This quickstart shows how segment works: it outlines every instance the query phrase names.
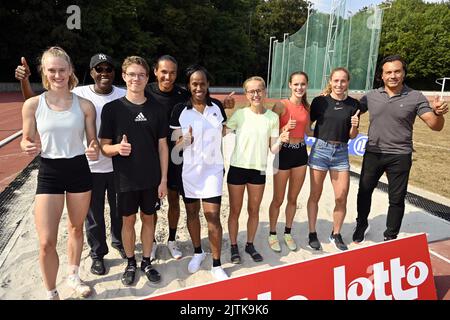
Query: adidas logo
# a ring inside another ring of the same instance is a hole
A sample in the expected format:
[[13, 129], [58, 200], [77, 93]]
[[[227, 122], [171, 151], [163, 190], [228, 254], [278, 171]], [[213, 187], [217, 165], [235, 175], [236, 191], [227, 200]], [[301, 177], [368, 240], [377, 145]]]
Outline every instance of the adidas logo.
[[135, 121], [136, 122], [147, 121], [146, 117], [141, 113], [143, 112], [141, 112], [136, 116]]

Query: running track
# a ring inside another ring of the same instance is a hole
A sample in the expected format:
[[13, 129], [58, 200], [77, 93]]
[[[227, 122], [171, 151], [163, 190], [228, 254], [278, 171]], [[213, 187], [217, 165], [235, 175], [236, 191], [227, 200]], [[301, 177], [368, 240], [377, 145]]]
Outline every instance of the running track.
[[[429, 244], [430, 256], [437, 293], [438, 300], [450, 300], [450, 238], [435, 242]], [[0, 148], [0, 193], [7, 187], [26, 166], [30, 163], [32, 159], [21, 152], [19, 143], [21, 138], [19, 137]], [[22, 125], [21, 110], [23, 99], [20, 93], [0, 93], [0, 141], [10, 136], [20, 130]], [[236, 103], [240, 104], [245, 102], [245, 97], [241, 95], [235, 95]], [[226, 95], [222, 94], [220, 95], [214, 95], [214, 97], [223, 100]]]

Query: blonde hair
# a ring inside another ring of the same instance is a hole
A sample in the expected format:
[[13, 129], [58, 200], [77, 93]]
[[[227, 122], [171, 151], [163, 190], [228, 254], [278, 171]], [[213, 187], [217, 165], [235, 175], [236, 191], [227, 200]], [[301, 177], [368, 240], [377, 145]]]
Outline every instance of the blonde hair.
[[135, 64], [142, 66], [146, 71], [146, 75], [148, 76], [150, 71], [150, 68], [148, 64], [145, 59], [139, 56], [129, 56], [125, 58], [122, 64], [122, 72], [125, 73], [127, 69], [130, 65]]
[[49, 57], [56, 57], [61, 58], [67, 62], [72, 72], [69, 78], [68, 85], [70, 90], [77, 86], [78, 82], [74, 69], [73, 64], [69, 56], [63, 48], [56, 46], [54, 46], [47, 49], [41, 56], [39, 70], [41, 74], [42, 84], [45, 89], [48, 90], [50, 89], [50, 84], [47, 77], [44, 73], [45, 66], [45, 60]]
[[350, 74], [348, 70], [346, 68], [342, 67], [338, 67], [332, 70], [330, 75], [326, 86], [322, 92], [322, 95], [329, 95], [332, 91], [331, 80], [335, 72], [342, 71], [347, 74], [347, 80], [350, 81]]
[[248, 83], [248, 82], [253, 81], [260, 81], [263, 85], [263, 86], [265, 90], [266, 86], [265, 82], [263, 78], [258, 76], [253, 76], [249, 78], [244, 81], [243, 86], [244, 91], [246, 92], [246, 87]]

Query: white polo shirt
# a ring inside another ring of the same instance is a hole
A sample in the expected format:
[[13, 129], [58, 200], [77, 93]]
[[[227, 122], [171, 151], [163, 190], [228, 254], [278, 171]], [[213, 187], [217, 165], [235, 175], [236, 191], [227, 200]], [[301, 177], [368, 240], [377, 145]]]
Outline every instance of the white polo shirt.
[[186, 198], [203, 199], [221, 196], [224, 171], [224, 165], [221, 147], [222, 145], [222, 130], [223, 126], [226, 121], [226, 115], [223, 109], [215, 102], [209, 100], [202, 114], [194, 108], [189, 101], [175, 106], [171, 117], [170, 124], [170, 129], [182, 129], [182, 133], [185, 134], [189, 131], [189, 127], [192, 127], [193, 143], [186, 148], [183, 152], [183, 163], [181, 177], [182, 187]]

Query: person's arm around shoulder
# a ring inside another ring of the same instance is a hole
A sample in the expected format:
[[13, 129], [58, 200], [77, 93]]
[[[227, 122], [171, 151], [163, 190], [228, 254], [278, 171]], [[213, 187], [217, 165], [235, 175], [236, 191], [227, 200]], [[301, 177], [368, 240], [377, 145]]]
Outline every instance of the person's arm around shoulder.
[[80, 106], [85, 116], [85, 124], [86, 140], [88, 145], [85, 151], [87, 158], [92, 161], [98, 160], [99, 150], [99, 143], [97, 139], [96, 130], [96, 111], [94, 105], [89, 100], [79, 97], [78, 98], [80, 102]]
[[444, 128], [445, 120], [444, 116], [448, 111], [448, 105], [447, 101], [441, 100], [439, 96], [435, 96], [432, 106], [433, 112], [426, 112], [418, 116], [426, 123], [428, 127], [434, 131], [440, 131]]
[[40, 148], [36, 141], [37, 127], [35, 118], [35, 114], [38, 106], [39, 101], [39, 97], [38, 96], [27, 99], [24, 103], [22, 109], [22, 139], [20, 143], [20, 146], [23, 152], [30, 156], [34, 157], [40, 152]]
[[32, 90], [31, 85], [29, 79], [30, 74], [31, 76], [31, 72], [29, 67], [24, 57], [21, 57], [21, 65], [17, 66], [15, 70], [15, 78], [20, 81], [22, 94], [25, 100], [32, 97], [36, 95], [34, 91]]

